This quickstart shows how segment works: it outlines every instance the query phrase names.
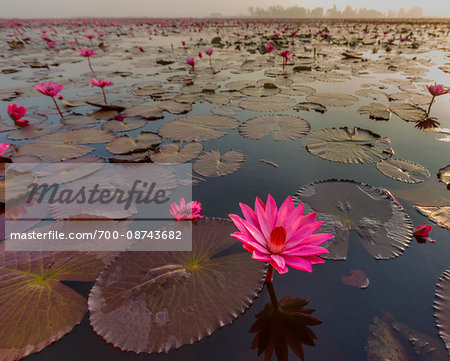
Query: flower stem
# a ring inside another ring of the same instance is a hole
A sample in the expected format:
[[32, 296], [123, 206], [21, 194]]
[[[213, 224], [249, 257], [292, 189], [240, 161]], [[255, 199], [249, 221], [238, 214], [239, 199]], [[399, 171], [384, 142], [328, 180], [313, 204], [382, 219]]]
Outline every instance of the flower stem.
[[269, 283], [265, 284], [267, 285], [267, 289], [269, 293], [270, 297], [273, 307], [275, 310], [279, 310], [279, 307], [277, 299], [275, 293], [273, 285], [270, 281]]
[[64, 120], [64, 117], [61, 110], [56, 101], [54, 97], [52, 97], [53, 100], [60, 115]]
[[211, 69], [212, 67], [211, 56], [209, 56], [209, 61]]
[[428, 108], [426, 116], [428, 119], [431, 109], [431, 107], [433, 103], [435, 96], [436, 95], [433, 95]]
[[272, 265], [270, 263], [266, 274], [265, 282], [267, 283], [267, 284], [272, 282], [274, 269]]
[[97, 77], [94, 70], [93, 71], [92, 65], [90, 59], [90, 57], [87, 57], [89, 66], [90, 69], [95, 78]]
[[106, 105], [108, 104], [107, 101], [105, 92], [104, 87], [100, 88], [102, 89], [103, 95], [104, 100]]

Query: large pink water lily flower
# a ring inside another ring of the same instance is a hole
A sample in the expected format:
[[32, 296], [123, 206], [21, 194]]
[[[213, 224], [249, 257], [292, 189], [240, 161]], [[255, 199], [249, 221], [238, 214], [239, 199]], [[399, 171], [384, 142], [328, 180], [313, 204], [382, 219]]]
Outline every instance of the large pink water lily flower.
[[12, 151], [11, 146], [11, 145], [5, 142], [1, 142], [3, 143], [0, 143], [0, 156], [3, 156]]
[[280, 274], [288, 272], [288, 266], [301, 270], [312, 272], [312, 265], [326, 262], [321, 258], [316, 256], [329, 252], [324, 248], [319, 246], [334, 236], [327, 233], [320, 233], [314, 234], [324, 222], [315, 222], [316, 213], [303, 215], [304, 207], [302, 203], [295, 208], [291, 196], [285, 200], [278, 210], [277, 205], [273, 197], [269, 194], [266, 205], [257, 197], [255, 203], [255, 211], [245, 204], [239, 203], [245, 219], [233, 214], [229, 215], [240, 232], [236, 232], [230, 235], [243, 243], [243, 248], [252, 253], [252, 258], [261, 261], [268, 261]]
[[178, 205], [176, 202], [171, 204], [171, 208], [168, 212], [177, 220], [187, 220], [203, 218], [205, 216], [200, 213], [202, 208], [200, 203], [196, 201], [192, 201], [187, 204], [182, 196]]

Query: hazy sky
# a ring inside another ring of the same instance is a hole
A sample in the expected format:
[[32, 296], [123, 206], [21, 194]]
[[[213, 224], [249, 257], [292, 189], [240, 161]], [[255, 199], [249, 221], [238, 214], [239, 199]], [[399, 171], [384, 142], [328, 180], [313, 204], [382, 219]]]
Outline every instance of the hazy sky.
[[207, 16], [212, 13], [220, 13], [231, 16], [248, 14], [248, 6], [267, 8], [272, 5], [281, 5], [285, 7], [296, 5], [311, 8], [319, 6], [325, 9], [329, 8], [336, 4], [339, 9], [343, 10], [347, 4], [355, 8], [360, 8], [364, 7], [384, 12], [389, 9], [396, 10], [403, 8], [408, 9], [415, 6], [421, 6], [425, 15], [437, 14], [450, 17], [450, 2], [446, 0], [380, 0], [374, 1], [350, 0], [213, 0], [76, 0], [0, 0], [0, 17], [40, 18], [45, 17], [67, 17], [90, 16], [94, 17], [123, 16], [174, 17], [184, 17]]

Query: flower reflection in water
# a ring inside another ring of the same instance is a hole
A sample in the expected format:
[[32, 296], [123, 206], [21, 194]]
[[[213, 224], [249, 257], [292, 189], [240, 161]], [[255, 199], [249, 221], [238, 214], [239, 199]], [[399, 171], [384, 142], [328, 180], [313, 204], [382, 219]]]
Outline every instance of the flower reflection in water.
[[264, 361], [270, 361], [274, 352], [278, 361], [288, 361], [288, 347], [301, 359], [305, 361], [303, 345], [314, 346], [314, 340], [318, 338], [309, 327], [321, 324], [320, 320], [311, 314], [316, 310], [304, 307], [309, 303], [309, 300], [304, 300], [297, 297], [287, 296], [279, 300], [277, 300], [272, 283], [267, 283], [266, 286], [271, 298], [271, 302], [266, 304], [263, 310], [255, 316], [257, 319], [249, 331], [251, 333], [257, 333], [252, 343], [252, 349], [257, 349], [258, 356], [265, 352]]

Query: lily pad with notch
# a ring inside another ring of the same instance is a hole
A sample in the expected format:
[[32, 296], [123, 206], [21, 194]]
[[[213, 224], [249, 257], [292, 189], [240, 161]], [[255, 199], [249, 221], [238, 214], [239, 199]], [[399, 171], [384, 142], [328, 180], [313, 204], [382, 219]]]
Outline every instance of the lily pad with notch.
[[252, 139], [261, 139], [271, 133], [272, 133], [273, 139], [277, 141], [291, 140], [299, 138], [309, 132], [310, 128], [310, 124], [302, 118], [289, 115], [263, 115], [248, 120], [241, 124], [239, 131], [242, 136]]

